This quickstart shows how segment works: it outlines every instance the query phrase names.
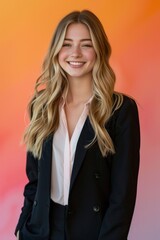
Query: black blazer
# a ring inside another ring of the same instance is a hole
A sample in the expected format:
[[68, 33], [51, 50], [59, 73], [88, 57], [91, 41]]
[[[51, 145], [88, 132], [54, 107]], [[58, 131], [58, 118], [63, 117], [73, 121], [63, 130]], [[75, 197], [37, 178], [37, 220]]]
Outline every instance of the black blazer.
[[[116, 152], [114, 155], [109, 154], [105, 157], [103, 157], [96, 141], [88, 150], [84, 147], [94, 138], [94, 132], [89, 120], [89, 118], [87, 118], [78, 141], [72, 173], [70, 187], [68, 206], [66, 213], [66, 226], [67, 240], [127, 240], [128, 233], [134, 209], [136, 196], [138, 171], [139, 167], [139, 158], [140, 138], [139, 123], [137, 107], [133, 100], [125, 96], [122, 106], [116, 110], [106, 125], [106, 127], [113, 141]], [[20, 229], [20, 239], [25, 240], [48, 240], [49, 232], [50, 191], [51, 183], [52, 145], [53, 134], [44, 141], [41, 160], [37, 160], [29, 151], [27, 154], [27, 161], [26, 170], [29, 181], [24, 190], [24, 204], [15, 233]]]

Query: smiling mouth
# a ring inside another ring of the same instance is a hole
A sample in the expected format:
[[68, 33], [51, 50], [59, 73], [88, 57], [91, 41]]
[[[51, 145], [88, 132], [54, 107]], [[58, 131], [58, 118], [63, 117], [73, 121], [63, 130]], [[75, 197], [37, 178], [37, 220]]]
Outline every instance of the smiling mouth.
[[68, 61], [68, 64], [73, 67], [80, 67], [84, 65], [86, 63], [84, 62], [72, 61]]

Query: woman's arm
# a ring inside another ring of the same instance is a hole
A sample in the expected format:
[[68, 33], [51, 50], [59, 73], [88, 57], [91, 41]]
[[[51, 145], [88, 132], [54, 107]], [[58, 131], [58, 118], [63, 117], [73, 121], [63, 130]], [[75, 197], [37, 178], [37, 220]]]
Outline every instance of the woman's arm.
[[115, 114], [115, 136], [114, 143], [116, 152], [113, 156], [111, 170], [111, 192], [109, 202], [109, 207], [106, 212], [103, 220], [101, 229], [98, 240], [127, 240], [129, 229], [131, 222], [135, 204], [137, 188], [137, 182], [139, 166], [139, 159], [140, 137], [139, 121], [137, 107], [134, 101], [124, 96], [124, 102], [122, 106]]
[[38, 160], [35, 158], [34, 157], [31, 152], [28, 152], [27, 155], [26, 168], [26, 172], [28, 179], [29, 180], [24, 189], [24, 205], [23, 205], [21, 214], [15, 231], [15, 235], [17, 235], [18, 230], [20, 230], [24, 224], [31, 212], [37, 188], [38, 176]]

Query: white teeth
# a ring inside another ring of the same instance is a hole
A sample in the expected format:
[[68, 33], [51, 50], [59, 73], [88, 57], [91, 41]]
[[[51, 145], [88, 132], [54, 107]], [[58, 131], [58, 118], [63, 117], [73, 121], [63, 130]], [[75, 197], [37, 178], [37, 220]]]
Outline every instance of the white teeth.
[[79, 66], [84, 64], [81, 62], [70, 62], [68, 63], [75, 66]]

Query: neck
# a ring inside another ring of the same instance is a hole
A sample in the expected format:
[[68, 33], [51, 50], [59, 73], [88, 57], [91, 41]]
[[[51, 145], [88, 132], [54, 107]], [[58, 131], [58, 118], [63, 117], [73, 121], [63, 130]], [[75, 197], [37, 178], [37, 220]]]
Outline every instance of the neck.
[[92, 79], [82, 80], [84, 79], [69, 79], [69, 90], [67, 96], [67, 103], [76, 103], [74, 104], [85, 102], [93, 95], [92, 85]]

